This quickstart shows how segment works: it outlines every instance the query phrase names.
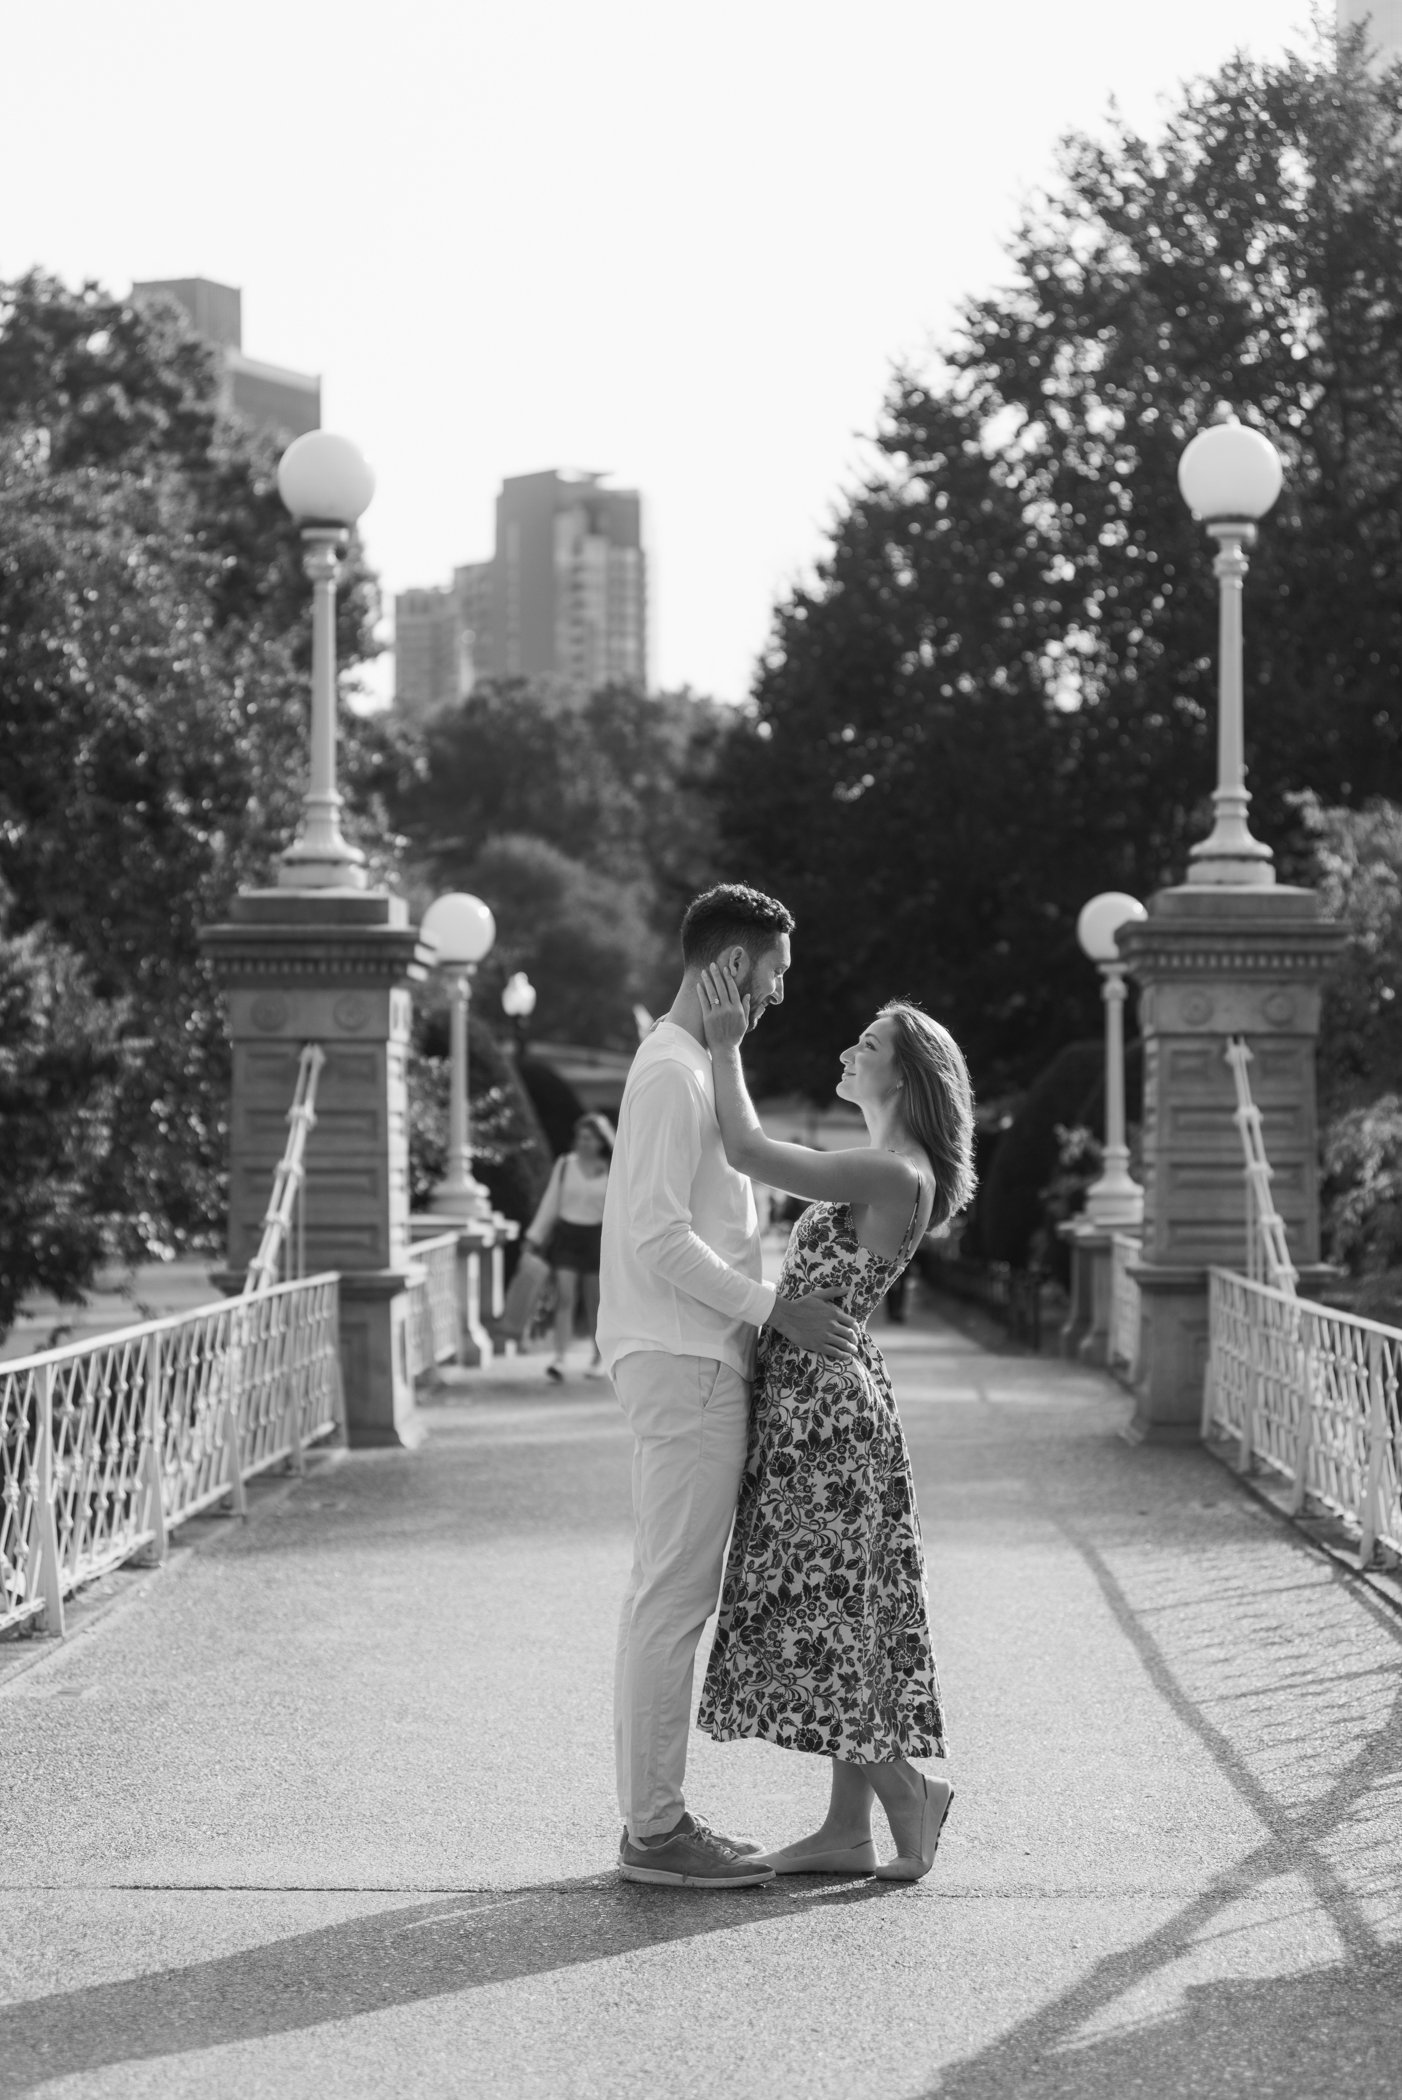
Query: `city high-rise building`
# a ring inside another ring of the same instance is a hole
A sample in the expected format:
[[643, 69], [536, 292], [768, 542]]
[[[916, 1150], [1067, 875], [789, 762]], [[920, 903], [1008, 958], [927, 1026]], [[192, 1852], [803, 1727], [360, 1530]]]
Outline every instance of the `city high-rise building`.
[[1390, 62], [1402, 56], [1402, 0], [1337, 0], [1337, 22], [1340, 30], [1348, 29], [1361, 22], [1366, 25], [1368, 40], [1382, 61]]
[[419, 721], [465, 698], [473, 682], [471, 631], [464, 622], [458, 589], [454, 587], [412, 589], [395, 596], [395, 703], [406, 716]]
[[223, 405], [252, 429], [269, 434], [283, 444], [321, 426], [320, 378], [246, 357], [241, 344], [241, 290], [200, 278], [144, 281], [132, 285], [132, 301], [139, 304], [163, 298], [181, 306], [197, 333], [220, 354]]
[[600, 475], [548, 471], [505, 479], [496, 504], [496, 545], [492, 560], [457, 570], [455, 580], [473, 636], [472, 653], [476, 677], [524, 676], [580, 698], [610, 682], [644, 688], [647, 680], [646, 569], [641, 540], [641, 499], [637, 491], [605, 489]]
[[578, 702], [603, 685], [622, 684], [644, 690], [647, 678], [645, 557], [641, 545], [641, 499], [637, 492], [604, 489], [601, 476], [550, 471], [505, 479], [496, 504], [496, 551], [490, 560], [457, 567], [450, 587], [407, 591], [396, 598], [396, 703], [416, 720], [460, 700], [479, 678], [523, 677]]

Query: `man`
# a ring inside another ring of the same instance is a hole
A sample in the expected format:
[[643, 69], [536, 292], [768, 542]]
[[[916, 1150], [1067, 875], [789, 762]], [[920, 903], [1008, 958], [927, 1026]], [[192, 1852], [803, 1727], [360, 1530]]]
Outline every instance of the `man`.
[[619, 1797], [625, 1821], [619, 1868], [628, 1879], [673, 1885], [732, 1887], [769, 1880], [773, 1870], [753, 1865], [754, 1848], [719, 1837], [685, 1810], [683, 1789], [695, 1653], [702, 1628], [715, 1607], [747, 1444], [749, 1392], [757, 1330], [768, 1322], [803, 1348], [829, 1355], [854, 1353], [858, 1329], [842, 1309], [822, 1295], [784, 1301], [763, 1280], [757, 1213], [751, 1183], [728, 1165], [721, 1142], [697, 984], [706, 964], [726, 962], [750, 1000], [751, 1025], [782, 998], [793, 920], [781, 903], [742, 885], [721, 885], [694, 900], [681, 927], [684, 978], [672, 1006], [639, 1048], [624, 1092], [603, 1220], [598, 1345], [633, 1436], [634, 1561], [620, 1619], [615, 1680], [615, 1740]]

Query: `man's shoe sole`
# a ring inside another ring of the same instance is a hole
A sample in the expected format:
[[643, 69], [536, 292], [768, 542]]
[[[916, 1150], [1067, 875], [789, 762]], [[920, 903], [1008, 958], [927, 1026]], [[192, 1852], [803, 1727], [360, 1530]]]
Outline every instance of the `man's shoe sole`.
[[620, 1860], [619, 1870], [622, 1878], [641, 1883], [669, 1886], [719, 1889], [748, 1887], [772, 1882], [776, 1877], [772, 1868], [756, 1869], [744, 1873], [710, 1876], [637, 1866]]

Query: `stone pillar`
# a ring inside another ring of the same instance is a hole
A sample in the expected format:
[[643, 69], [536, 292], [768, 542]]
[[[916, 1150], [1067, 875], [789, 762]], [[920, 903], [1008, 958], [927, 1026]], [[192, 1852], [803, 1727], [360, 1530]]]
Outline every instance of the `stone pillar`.
[[286, 1132], [300, 1048], [315, 1041], [326, 1051], [307, 1150], [304, 1204], [306, 1269], [341, 1271], [340, 1316], [342, 1367], [349, 1435], [354, 1444], [411, 1444], [417, 1441], [408, 1355], [409, 1222], [407, 1060], [411, 1017], [410, 982], [422, 978], [431, 957], [408, 922], [407, 902], [383, 891], [281, 889], [243, 893], [234, 900], [228, 923], [205, 929], [201, 944], [228, 999], [233, 1052], [233, 1086], [230, 1125], [228, 1265], [236, 1288], [257, 1246]]
[[1148, 919], [1123, 926], [1117, 940], [1140, 991], [1139, 1013], [1145, 1060], [1143, 1256], [1137, 1270], [1144, 1308], [1132, 1435], [1136, 1440], [1191, 1441], [1198, 1433], [1207, 1345], [1207, 1267], [1243, 1268], [1246, 1261], [1246, 1193], [1234, 1085], [1224, 1056], [1229, 1035], [1244, 1035], [1254, 1056], [1249, 1075], [1274, 1176], [1273, 1191], [1305, 1295], [1320, 1278], [1315, 1058], [1322, 980], [1345, 938], [1341, 929], [1320, 920], [1315, 892], [1291, 887], [1216, 886], [1202, 882], [1163, 890], [1150, 901]]

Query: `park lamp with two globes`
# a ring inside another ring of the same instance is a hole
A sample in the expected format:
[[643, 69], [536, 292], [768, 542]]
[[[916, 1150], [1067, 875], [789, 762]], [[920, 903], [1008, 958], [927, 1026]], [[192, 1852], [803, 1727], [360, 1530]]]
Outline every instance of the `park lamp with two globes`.
[[[1246, 813], [1250, 798], [1244, 784], [1242, 588], [1258, 520], [1270, 510], [1284, 485], [1280, 456], [1265, 436], [1230, 417], [1203, 429], [1186, 447], [1178, 468], [1179, 489], [1193, 514], [1219, 544], [1214, 568], [1219, 584], [1219, 679], [1218, 772], [1212, 832], [1190, 850], [1189, 884], [1259, 889], [1275, 883], [1272, 850], [1250, 834]], [[1105, 1013], [1105, 1168], [1088, 1193], [1083, 1220], [1092, 1229], [1114, 1230], [1142, 1224], [1144, 1192], [1131, 1177], [1125, 1130], [1123, 1023], [1126, 967], [1117, 944], [1120, 930], [1147, 917], [1143, 904], [1123, 892], [1105, 892], [1088, 901], [1078, 917], [1077, 936], [1082, 949], [1101, 971]]]

